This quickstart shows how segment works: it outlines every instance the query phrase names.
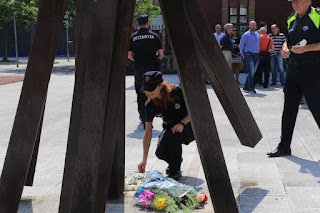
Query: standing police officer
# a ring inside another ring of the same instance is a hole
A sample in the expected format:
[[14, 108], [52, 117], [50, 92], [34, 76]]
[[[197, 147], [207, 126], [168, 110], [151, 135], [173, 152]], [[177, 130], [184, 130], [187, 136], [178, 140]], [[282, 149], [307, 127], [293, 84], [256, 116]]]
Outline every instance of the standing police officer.
[[159, 71], [160, 61], [163, 57], [163, 51], [160, 39], [158, 35], [148, 30], [150, 24], [149, 23], [148, 15], [143, 14], [145, 15], [141, 15], [137, 18], [139, 30], [131, 35], [130, 44], [130, 48], [128, 54], [129, 59], [135, 62], [135, 68], [134, 72], [135, 82], [135, 88], [137, 96], [138, 110], [140, 117], [141, 122], [144, 124], [145, 120], [145, 103], [147, 99], [145, 95], [141, 90], [140, 92], [143, 82], [143, 74], [148, 71], [152, 70], [155, 71]]
[[284, 43], [280, 54], [284, 57], [289, 56], [289, 64], [284, 88], [285, 100], [282, 118], [282, 132], [281, 141], [275, 151], [267, 154], [271, 157], [277, 157], [287, 155], [291, 155], [291, 151], [290, 146], [297, 115], [301, 98], [304, 95], [310, 110], [312, 113], [320, 129], [320, 86], [319, 82], [320, 76], [320, 11], [312, 7], [310, 0], [288, 0], [292, 2], [292, 6], [295, 12], [288, 20], [288, 35], [287, 42]]

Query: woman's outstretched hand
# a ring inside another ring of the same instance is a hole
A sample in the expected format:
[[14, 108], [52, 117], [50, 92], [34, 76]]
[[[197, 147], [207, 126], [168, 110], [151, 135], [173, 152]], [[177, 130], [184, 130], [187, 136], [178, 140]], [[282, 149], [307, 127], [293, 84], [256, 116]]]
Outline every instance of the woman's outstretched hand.
[[143, 160], [138, 164], [138, 171], [141, 173], [145, 173], [146, 162]]

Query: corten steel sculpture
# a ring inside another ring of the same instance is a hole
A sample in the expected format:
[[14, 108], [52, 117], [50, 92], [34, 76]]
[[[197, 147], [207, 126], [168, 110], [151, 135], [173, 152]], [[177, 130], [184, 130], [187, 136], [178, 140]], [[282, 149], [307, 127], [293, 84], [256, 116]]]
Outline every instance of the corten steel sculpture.
[[[135, 0], [78, 0], [76, 7], [77, 12], [76, 23], [76, 77], [65, 166], [59, 212], [104, 212], [108, 196], [114, 198], [123, 194], [124, 170], [124, 82], [130, 31], [132, 24]], [[172, 47], [177, 61], [179, 74], [191, 121], [215, 212], [220, 213], [229, 213], [238, 212], [208, 97], [201, 70], [206, 73], [242, 144], [253, 148], [261, 138], [261, 134], [251, 113], [236, 83], [205, 18], [197, 0], [159, 0]], [[38, 22], [15, 120], [0, 181], [0, 213], [17, 212], [24, 185], [32, 185], [36, 162], [48, 85], [67, 0], [40, 0]], [[120, 181], [112, 178], [121, 176]]]

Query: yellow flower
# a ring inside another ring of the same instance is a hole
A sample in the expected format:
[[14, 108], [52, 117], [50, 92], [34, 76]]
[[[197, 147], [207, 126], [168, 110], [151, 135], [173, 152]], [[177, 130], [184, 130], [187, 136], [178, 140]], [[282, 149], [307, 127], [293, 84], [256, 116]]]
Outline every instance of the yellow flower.
[[166, 208], [168, 204], [165, 198], [159, 198], [158, 197], [157, 202], [155, 205], [157, 209], [158, 210], [162, 210]]

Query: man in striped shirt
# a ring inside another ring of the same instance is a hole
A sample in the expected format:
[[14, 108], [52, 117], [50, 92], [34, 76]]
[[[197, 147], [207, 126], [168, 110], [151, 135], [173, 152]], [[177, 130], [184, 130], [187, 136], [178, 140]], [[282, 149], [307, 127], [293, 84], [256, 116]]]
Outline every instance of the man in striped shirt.
[[273, 39], [274, 45], [274, 51], [271, 55], [271, 65], [272, 79], [272, 83], [269, 85], [276, 85], [277, 79], [276, 65], [277, 67], [278, 65], [278, 70], [281, 84], [283, 87], [284, 83], [284, 73], [283, 58], [280, 54], [280, 50], [282, 49], [283, 44], [286, 40], [286, 38], [284, 34], [279, 32], [279, 27], [275, 24], [274, 23], [271, 27], [272, 34], [271, 32], [269, 35], [269, 37]]

